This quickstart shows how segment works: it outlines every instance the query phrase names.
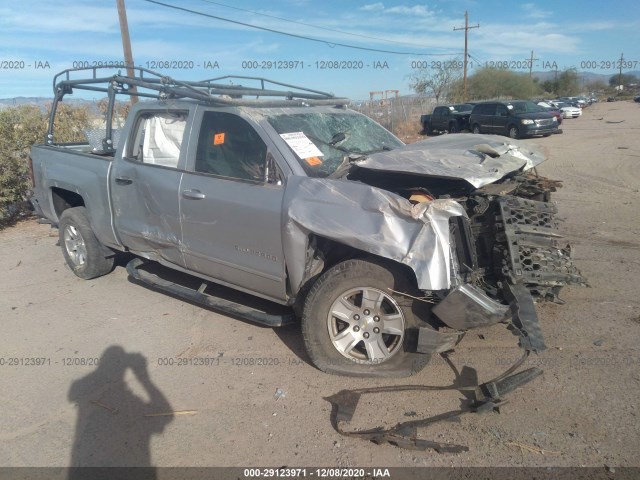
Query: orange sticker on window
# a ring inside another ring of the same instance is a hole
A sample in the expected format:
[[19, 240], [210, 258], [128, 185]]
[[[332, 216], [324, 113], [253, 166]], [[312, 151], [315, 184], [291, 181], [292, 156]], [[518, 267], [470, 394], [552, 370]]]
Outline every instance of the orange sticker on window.
[[311, 166], [317, 166], [322, 164], [323, 163], [321, 159], [319, 157], [315, 156], [311, 157], [305, 158], [305, 161]]
[[215, 134], [214, 135], [213, 144], [216, 145], [220, 145], [225, 143], [225, 133], [217, 133]]

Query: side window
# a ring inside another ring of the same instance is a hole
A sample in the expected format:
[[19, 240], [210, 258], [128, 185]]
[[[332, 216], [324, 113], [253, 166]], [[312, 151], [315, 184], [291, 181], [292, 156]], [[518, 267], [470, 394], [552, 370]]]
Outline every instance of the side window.
[[199, 138], [195, 166], [195, 172], [207, 173], [234, 178], [258, 181], [265, 181], [265, 166], [267, 158], [267, 146], [254, 129], [247, 121], [236, 115], [222, 112], [205, 112]]
[[489, 110], [488, 109], [489, 105], [487, 104], [480, 104], [475, 107], [474, 108], [472, 113], [479, 115], [484, 115], [488, 114]]
[[508, 116], [508, 110], [506, 106], [501, 104], [498, 104], [496, 108], [496, 115], [499, 116], [504, 117]]
[[484, 109], [482, 113], [486, 115], [495, 115], [496, 113], [496, 104], [485, 104], [484, 107]]
[[136, 124], [134, 137], [129, 146], [128, 156], [142, 163], [177, 168], [180, 155], [180, 151], [187, 119], [187, 112], [165, 112], [142, 113]]

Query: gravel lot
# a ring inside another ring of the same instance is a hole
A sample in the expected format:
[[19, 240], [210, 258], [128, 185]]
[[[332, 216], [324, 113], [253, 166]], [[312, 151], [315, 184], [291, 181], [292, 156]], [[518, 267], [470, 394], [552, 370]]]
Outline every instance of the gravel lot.
[[[460, 422], [442, 422], [420, 432], [422, 438], [469, 446], [469, 452], [456, 454], [404, 450], [340, 436], [331, 426], [328, 397], [343, 389], [399, 384], [448, 385], [454, 381], [454, 372], [440, 357], [415, 377], [395, 381], [345, 378], [322, 374], [308, 363], [298, 327], [273, 330], [221, 315], [130, 282], [122, 264], [110, 275], [87, 282], [75, 277], [65, 265], [57, 243], [57, 231], [29, 220], [0, 232], [0, 313], [3, 331], [0, 340], [0, 466], [67, 466], [73, 461], [164, 466], [584, 466], [640, 466], [640, 218], [640, 105], [629, 102], [599, 103], [586, 109], [582, 118], [564, 120], [564, 134], [530, 140], [548, 149], [549, 159], [539, 171], [565, 183], [555, 195], [564, 223], [562, 228], [575, 247], [575, 260], [592, 287], [564, 289], [565, 306], [542, 304], [538, 309], [548, 349], [528, 362], [545, 370], [543, 375], [511, 395], [501, 412], [463, 416]], [[357, 427], [390, 426], [409, 419], [429, 416], [460, 407], [459, 392], [423, 393], [387, 393], [363, 399], [352, 423]], [[457, 369], [474, 368], [482, 381], [500, 372], [519, 355], [516, 338], [500, 326], [469, 334], [450, 358]], [[183, 413], [170, 416], [144, 416], [174, 411]]]

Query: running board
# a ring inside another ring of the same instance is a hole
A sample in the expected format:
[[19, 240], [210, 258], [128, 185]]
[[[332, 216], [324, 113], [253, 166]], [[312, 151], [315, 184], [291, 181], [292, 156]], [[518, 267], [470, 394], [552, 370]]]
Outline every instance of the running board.
[[208, 284], [203, 282], [198, 290], [194, 289], [165, 280], [154, 274], [138, 269], [147, 262], [139, 258], [135, 258], [126, 264], [126, 269], [129, 275], [138, 281], [154, 288], [168, 292], [179, 297], [211, 308], [217, 311], [271, 327], [278, 327], [294, 323], [295, 317], [294, 313], [284, 314], [270, 314], [257, 309], [205, 293], [204, 292]]

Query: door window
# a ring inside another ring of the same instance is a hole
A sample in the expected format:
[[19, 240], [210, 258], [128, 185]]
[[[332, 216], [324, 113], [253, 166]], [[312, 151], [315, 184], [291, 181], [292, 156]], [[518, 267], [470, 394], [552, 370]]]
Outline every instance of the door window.
[[267, 146], [255, 130], [247, 121], [236, 115], [222, 112], [205, 112], [201, 128], [196, 156], [195, 171], [201, 173], [205, 173], [246, 180], [265, 181], [265, 166], [267, 158]]
[[507, 117], [508, 115], [508, 110], [506, 106], [504, 105], [499, 104], [496, 108], [496, 115], [500, 117]]
[[184, 112], [154, 112], [152, 113], [143, 113], [138, 120], [135, 132], [134, 140], [130, 146], [129, 157], [143, 163], [157, 165], [174, 168], [178, 167], [181, 146], [188, 115]]

